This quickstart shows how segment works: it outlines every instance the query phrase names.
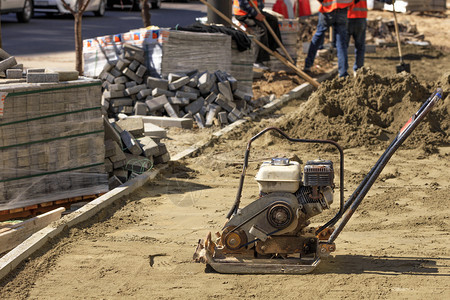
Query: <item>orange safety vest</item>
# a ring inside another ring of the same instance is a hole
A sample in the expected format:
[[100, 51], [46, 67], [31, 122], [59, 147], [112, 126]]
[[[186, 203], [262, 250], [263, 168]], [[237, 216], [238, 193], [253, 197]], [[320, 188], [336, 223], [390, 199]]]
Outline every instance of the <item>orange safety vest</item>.
[[329, 13], [337, 9], [343, 9], [348, 7], [352, 5], [353, 4], [353, 0], [323, 0], [319, 8], [319, 12], [324, 13]]
[[348, 18], [367, 18], [368, 12], [367, 5], [367, 1], [365, 0], [360, 0], [358, 3], [354, 4], [349, 8], [348, 13]]
[[[234, 0], [233, 3], [233, 13], [234, 15], [243, 16], [247, 15], [247, 12], [241, 9], [240, 10], [239, 2], [238, 0]], [[258, 7], [258, 1], [256, 0], [248, 0], [251, 1], [255, 4], [256, 7]]]

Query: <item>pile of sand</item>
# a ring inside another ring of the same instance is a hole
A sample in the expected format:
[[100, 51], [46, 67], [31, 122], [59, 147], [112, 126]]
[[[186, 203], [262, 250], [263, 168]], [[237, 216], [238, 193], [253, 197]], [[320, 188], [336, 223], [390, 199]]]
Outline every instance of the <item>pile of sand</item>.
[[[397, 134], [400, 129], [431, 94], [435, 87], [424, 87], [413, 74], [403, 73], [385, 77], [374, 72], [370, 69], [362, 69], [356, 77], [338, 78], [323, 83], [318, 90], [313, 93], [303, 107], [279, 120], [276, 125], [291, 136], [298, 138], [314, 138], [335, 140], [346, 148], [365, 146], [374, 146], [385, 147]], [[409, 148], [416, 148], [421, 147], [428, 152], [432, 151], [437, 146], [448, 145], [450, 128], [448, 113], [450, 109], [450, 96], [439, 102], [405, 142], [405, 146]], [[450, 73], [446, 73], [437, 83], [444, 89], [444, 97], [450, 93]]]

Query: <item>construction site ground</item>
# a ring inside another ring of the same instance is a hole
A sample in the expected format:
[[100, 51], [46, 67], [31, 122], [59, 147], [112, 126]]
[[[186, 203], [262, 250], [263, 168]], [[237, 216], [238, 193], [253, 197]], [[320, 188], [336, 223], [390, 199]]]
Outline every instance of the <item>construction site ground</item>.
[[[265, 127], [278, 126], [296, 138], [337, 138], [345, 149], [345, 197], [352, 193], [401, 127], [440, 82], [449, 90], [450, 71], [450, 19], [431, 16], [401, 15], [400, 19], [416, 23], [419, 30], [432, 42], [433, 48], [405, 46], [404, 53], [414, 75], [394, 75], [398, 57], [396, 48], [377, 48], [376, 54], [367, 54], [366, 65], [372, 69], [357, 77], [325, 84], [313, 95], [291, 101], [275, 113], [247, 122], [198, 152], [195, 156], [171, 163], [165, 172], [129, 197], [118, 202], [89, 222], [70, 230], [60, 239], [53, 241], [23, 264], [0, 283], [0, 299], [113, 299], [124, 298], [147, 299], [273, 298], [286, 299], [310, 298], [355, 299], [445, 299], [450, 298], [450, 209], [448, 205], [450, 166], [449, 122], [448, 113], [450, 98], [444, 100], [393, 157], [336, 242], [337, 249], [333, 256], [323, 261], [313, 273], [305, 275], [226, 275], [216, 273], [202, 264], [194, 263], [192, 257], [198, 240], [205, 237], [209, 231], [220, 231], [225, 222], [225, 217], [235, 198], [246, 145], [249, 138]], [[254, 143], [242, 198], [243, 206], [258, 198], [258, 188], [254, 178], [261, 161], [276, 156], [298, 157], [304, 162], [318, 157], [333, 160], [338, 174], [338, 155], [328, 148], [290, 144], [270, 135]], [[215, 128], [186, 130], [171, 129], [166, 142], [172, 155], [180, 152], [196, 142], [209, 139]], [[280, 96], [299, 84], [291, 75], [267, 73], [254, 87], [261, 95], [274, 93]], [[338, 207], [337, 190], [332, 208], [312, 220], [314, 225], [320, 225], [334, 215]], [[358, 95], [378, 95], [364, 107], [359, 103]], [[44, 62], [38, 58], [23, 57], [25, 66]], [[348, 123], [352, 115], [345, 111], [353, 111], [360, 123], [352, 128]], [[396, 93], [404, 95], [404, 103], [394, 103]], [[389, 17], [387, 12], [369, 12], [374, 16]], [[74, 58], [60, 55], [61, 61], [71, 62]], [[268, 83], [267, 78], [279, 78]]]

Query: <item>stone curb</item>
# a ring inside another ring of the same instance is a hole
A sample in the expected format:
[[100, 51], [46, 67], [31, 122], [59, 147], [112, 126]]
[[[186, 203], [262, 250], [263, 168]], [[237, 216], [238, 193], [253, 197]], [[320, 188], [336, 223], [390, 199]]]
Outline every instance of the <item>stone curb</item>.
[[[312, 90], [312, 85], [308, 83], [303, 83], [290, 91], [286, 94], [275, 100], [265, 105], [261, 108], [250, 114], [250, 118], [253, 120], [260, 116], [270, 113], [274, 111], [282, 106], [291, 100], [301, 97], [303, 94]], [[241, 119], [233, 123], [212, 134], [211, 138], [207, 141], [201, 141], [193, 145], [181, 152], [175, 155], [171, 159], [171, 161], [177, 161], [182, 159], [188, 157], [198, 151], [208, 146], [213, 142], [225, 134], [230, 132], [248, 121], [248, 119]], [[337, 75], [337, 68], [334, 68], [329, 72], [317, 78], [317, 81], [320, 82], [324, 81], [333, 76]]]
[[64, 216], [59, 220], [37, 232], [15, 248], [9, 252], [0, 259], [0, 280], [4, 278], [22, 262], [43, 246], [50, 240], [58, 236], [66, 229], [70, 228], [87, 220], [122, 197], [130, 194], [142, 186], [149, 181], [155, 178], [163, 169], [168, 167], [165, 165], [146, 172], [128, 181], [122, 185], [110, 191], [90, 202], [74, 212]]

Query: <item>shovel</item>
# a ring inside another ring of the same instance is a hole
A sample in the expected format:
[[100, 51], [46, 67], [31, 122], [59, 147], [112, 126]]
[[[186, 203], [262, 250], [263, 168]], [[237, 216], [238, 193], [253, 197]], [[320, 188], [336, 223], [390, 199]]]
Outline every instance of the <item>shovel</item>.
[[396, 36], [399, 54], [400, 61], [400, 65], [397, 65], [396, 68], [396, 72], [399, 73], [403, 71], [410, 73], [410, 64], [406, 64], [403, 59], [401, 47], [401, 45], [399, 33], [397, 18], [394, 3], [395, 5], [395, 1], [394, 0], [392, 4], [393, 6], [394, 21]]

